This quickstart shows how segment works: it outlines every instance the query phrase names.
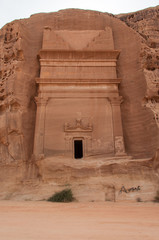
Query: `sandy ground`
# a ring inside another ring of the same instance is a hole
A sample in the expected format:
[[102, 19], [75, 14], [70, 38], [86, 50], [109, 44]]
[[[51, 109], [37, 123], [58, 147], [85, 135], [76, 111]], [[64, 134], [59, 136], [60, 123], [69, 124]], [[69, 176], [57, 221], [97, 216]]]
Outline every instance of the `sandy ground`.
[[155, 203], [113, 203], [109, 202], [101, 203], [67, 203], [65, 204], [61, 203], [39, 202], [24, 202], [2, 201], [0, 203], [0, 240], [90, 240], [134, 240], [159, 240], [159, 204]]

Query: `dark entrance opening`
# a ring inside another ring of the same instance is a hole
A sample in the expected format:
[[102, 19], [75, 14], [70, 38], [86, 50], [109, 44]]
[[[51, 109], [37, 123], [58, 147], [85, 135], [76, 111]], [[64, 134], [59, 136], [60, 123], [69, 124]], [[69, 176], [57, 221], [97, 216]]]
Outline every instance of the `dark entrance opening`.
[[74, 157], [75, 159], [79, 159], [83, 158], [83, 144], [82, 140], [75, 140], [74, 143]]

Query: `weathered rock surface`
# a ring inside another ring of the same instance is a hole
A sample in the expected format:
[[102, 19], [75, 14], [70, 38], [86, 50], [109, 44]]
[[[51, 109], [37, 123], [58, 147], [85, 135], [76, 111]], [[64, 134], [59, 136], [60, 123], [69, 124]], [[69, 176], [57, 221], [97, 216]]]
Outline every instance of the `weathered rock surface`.
[[[119, 49], [121, 52], [117, 66], [117, 71], [118, 77], [122, 79], [119, 91], [123, 97], [124, 101], [121, 107], [125, 145], [127, 154], [136, 159], [141, 158], [152, 158], [159, 144], [158, 132], [159, 110], [159, 105], [158, 95], [159, 87], [158, 83], [159, 79], [159, 7], [157, 7], [130, 14], [116, 16], [110, 16], [109, 14], [92, 11], [76, 10], [69, 9], [60, 11], [55, 13], [41, 14], [34, 15], [27, 19], [15, 21], [4, 26], [0, 31], [0, 162], [1, 193], [0, 198], [17, 198], [19, 192], [19, 198], [29, 199], [41, 199], [48, 196], [53, 192], [64, 187], [68, 184], [72, 187], [78, 199], [82, 199], [81, 196], [86, 195], [90, 186], [92, 186], [92, 195], [83, 199], [91, 200], [97, 200], [102, 199], [113, 200], [115, 193], [120, 191], [123, 185], [125, 189], [136, 188], [142, 184], [143, 196], [148, 193], [147, 197], [142, 198], [146, 200], [151, 199], [157, 189], [158, 177], [157, 164], [153, 165], [151, 160], [137, 161], [139, 160], [132, 161], [128, 159], [124, 162], [118, 160], [114, 163], [102, 159], [102, 166], [98, 166], [98, 161], [79, 164], [67, 163], [61, 160], [49, 159], [40, 160], [35, 165], [35, 159], [32, 157], [33, 149], [36, 107], [33, 97], [37, 96], [37, 89], [34, 78], [39, 77], [40, 65], [37, 57], [42, 45], [42, 36], [44, 27], [49, 26], [55, 30], [104, 30], [106, 26], [111, 27], [113, 31], [115, 49]], [[96, 190], [101, 193], [99, 199], [92, 199], [93, 194]], [[134, 198], [139, 195], [134, 195], [140, 191], [133, 191]], [[108, 192], [110, 187], [110, 197], [105, 196]], [[116, 177], [114, 181], [114, 173]], [[125, 181], [128, 185], [124, 185]]]
[[146, 81], [147, 87], [145, 95], [145, 98], [144, 105], [151, 109], [154, 114], [154, 118], [156, 122], [156, 123], [159, 127], [158, 113], [159, 115], [159, 101], [158, 97], [159, 93], [159, 41], [159, 6], [158, 6], [154, 8], [150, 8], [140, 11], [134, 13], [124, 14], [117, 15], [117, 17], [123, 21], [130, 27], [136, 31], [142, 38], [142, 48], [140, 54], [140, 58]]
[[[119, 158], [113, 160], [110, 158], [106, 160], [101, 158], [97, 159], [83, 160], [75, 162], [73, 160], [62, 158], [51, 157], [36, 162], [36, 169], [34, 169], [37, 175], [33, 175], [28, 179], [23, 174], [24, 170], [21, 165], [16, 167], [10, 166], [4, 168], [1, 174], [1, 188], [0, 199], [30, 200], [34, 199], [35, 200], [48, 199], [51, 195], [57, 191], [60, 191], [67, 188], [71, 188], [76, 199], [80, 201], [120, 201], [127, 200], [136, 201], [138, 197], [142, 201], [152, 201], [156, 195], [156, 190], [158, 187], [158, 167], [156, 164], [155, 160], [145, 159], [131, 160]], [[7, 173], [8, 179], [5, 178]], [[33, 171], [32, 167], [31, 171]]]

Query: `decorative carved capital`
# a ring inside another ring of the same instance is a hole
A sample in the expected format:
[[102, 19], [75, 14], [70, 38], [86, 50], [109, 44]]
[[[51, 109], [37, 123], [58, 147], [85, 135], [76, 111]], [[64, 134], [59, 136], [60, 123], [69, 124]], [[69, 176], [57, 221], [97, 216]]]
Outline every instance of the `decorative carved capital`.
[[113, 105], [120, 105], [123, 101], [123, 97], [121, 96], [117, 96], [119, 97], [110, 97], [108, 98], [112, 106]]
[[35, 101], [37, 105], [41, 105], [45, 106], [47, 103], [48, 102], [48, 98], [44, 97], [35, 97]]

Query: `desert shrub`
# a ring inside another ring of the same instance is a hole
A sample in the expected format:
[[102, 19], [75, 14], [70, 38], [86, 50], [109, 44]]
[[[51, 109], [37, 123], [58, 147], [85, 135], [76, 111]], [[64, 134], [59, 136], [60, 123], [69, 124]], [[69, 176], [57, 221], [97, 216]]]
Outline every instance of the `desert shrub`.
[[159, 202], [159, 192], [158, 190], [154, 199], [154, 202]]
[[72, 190], [70, 189], [65, 189], [52, 195], [48, 200], [48, 201], [55, 202], [72, 202], [74, 199], [72, 192]]

